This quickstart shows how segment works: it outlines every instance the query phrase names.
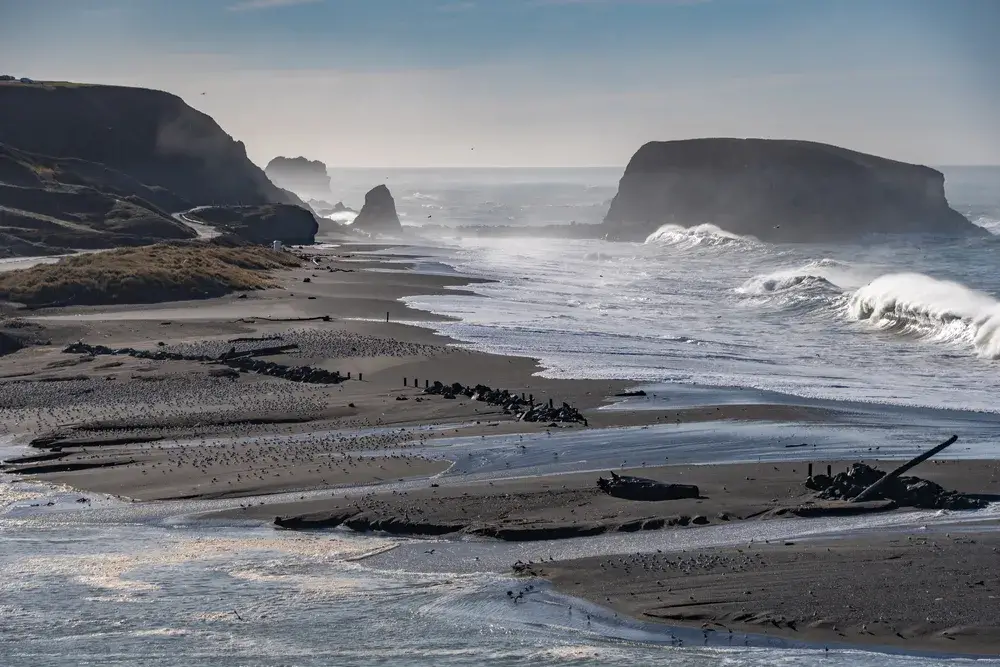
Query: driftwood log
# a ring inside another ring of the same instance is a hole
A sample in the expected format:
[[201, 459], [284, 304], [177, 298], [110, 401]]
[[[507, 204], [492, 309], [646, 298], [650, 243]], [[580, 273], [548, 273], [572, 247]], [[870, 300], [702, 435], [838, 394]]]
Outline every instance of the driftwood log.
[[665, 483], [646, 478], [619, 475], [611, 470], [610, 479], [602, 477], [598, 479], [598, 485], [601, 490], [610, 495], [623, 499], [643, 501], [655, 501], [674, 500], [688, 498], [698, 498], [700, 494], [699, 488], [693, 485]]
[[874, 497], [880, 489], [893, 480], [900, 477], [904, 473], [942, 451], [956, 442], [959, 436], [953, 434], [949, 439], [916, 457], [908, 461], [885, 475], [880, 479], [870, 486], [862, 491], [859, 495], [852, 499], [852, 502], [863, 502]]
[[220, 356], [220, 360], [236, 359], [246, 357], [271, 356], [281, 354], [299, 349], [298, 345], [293, 343], [275, 346], [258, 348], [237, 352], [234, 347], [229, 351]]

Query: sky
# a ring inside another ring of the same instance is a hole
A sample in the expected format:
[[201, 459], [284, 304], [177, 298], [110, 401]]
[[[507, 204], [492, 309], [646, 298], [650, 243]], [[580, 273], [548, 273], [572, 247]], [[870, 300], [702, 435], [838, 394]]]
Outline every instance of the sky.
[[246, 144], [251, 159], [262, 165], [276, 155], [301, 155], [337, 166], [621, 166], [646, 141], [715, 136], [790, 138], [821, 141], [898, 159], [935, 165], [1000, 164], [1000, 0], [0, 0], [0, 71], [45, 80], [70, 80], [157, 88], [178, 94]]

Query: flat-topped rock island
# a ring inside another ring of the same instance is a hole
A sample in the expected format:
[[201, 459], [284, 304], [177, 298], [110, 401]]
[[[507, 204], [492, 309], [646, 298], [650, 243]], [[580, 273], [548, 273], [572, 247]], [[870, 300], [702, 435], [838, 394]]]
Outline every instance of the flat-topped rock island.
[[945, 196], [943, 173], [928, 167], [904, 163], [825, 144], [791, 140], [708, 138], [647, 143], [634, 154], [626, 169], [602, 227], [609, 240], [641, 241], [665, 223], [688, 227], [709, 223], [730, 232], [775, 242], [801, 242], [851, 240], [869, 234], [921, 233], [948, 236], [980, 235], [984, 232], [950, 207]]

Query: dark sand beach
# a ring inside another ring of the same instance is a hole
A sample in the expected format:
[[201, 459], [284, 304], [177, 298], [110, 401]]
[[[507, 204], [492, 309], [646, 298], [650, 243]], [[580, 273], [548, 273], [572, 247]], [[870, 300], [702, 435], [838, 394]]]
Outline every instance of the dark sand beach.
[[1000, 590], [996, 575], [1000, 537], [996, 532], [952, 532], [870, 534], [843, 539], [814, 542], [749, 543], [740, 548], [699, 550], [675, 554], [638, 554], [592, 558], [533, 566], [532, 572], [553, 582], [561, 590], [636, 618], [698, 628], [719, 637], [734, 632], [776, 636], [824, 646], [851, 644], [875, 648], [886, 647], [951, 654], [996, 655], [1000, 644], [1000, 619], [996, 613]]
[[[835, 423], [844, 416], [835, 409], [788, 405], [709, 405], [663, 410], [596, 410], [636, 385], [626, 381], [545, 379], [536, 360], [472, 352], [422, 327], [436, 317], [404, 307], [399, 298], [462, 287], [466, 278], [408, 273], [398, 259], [355, 253], [370, 248], [307, 251], [307, 266], [275, 274], [282, 287], [200, 301], [136, 306], [82, 307], [11, 313], [41, 328], [36, 334], [50, 342], [0, 358], [0, 412], [4, 434], [26, 447], [6, 461], [6, 472], [137, 501], [255, 497], [288, 492], [328, 492], [212, 513], [215, 519], [279, 521], [284, 527], [306, 529], [339, 526], [417, 536], [466, 534], [514, 541], [565, 538], [619, 531], [677, 530], [774, 518], [904, 510], [882, 503], [859, 506], [818, 500], [805, 486], [806, 462], [642, 467], [616, 471], [699, 487], [699, 498], [644, 503], [613, 497], [597, 488], [598, 471], [475, 481], [438, 477], [452, 462], [411, 453], [438, 436], [543, 433], [550, 430], [739, 421]], [[644, 554], [533, 564], [520, 573], [548, 578], [561, 590], [639, 618], [703, 627], [708, 631], [770, 633], [823, 644], [840, 642], [946, 652], [996, 654], [1000, 645], [996, 609], [996, 538], [984, 536], [859, 536], [826, 544], [748, 545], [747, 549], [709, 550], [678, 555]], [[221, 373], [214, 363], [63, 352], [77, 340], [92, 345], [215, 357], [229, 350], [278, 345], [294, 346], [266, 358], [290, 366], [310, 366], [352, 377], [336, 384], [313, 384], [253, 373]], [[435, 381], [488, 386], [579, 409], [587, 422], [521, 421], [500, 406], [459, 396], [426, 395], [422, 387]], [[1000, 465], [993, 461], [930, 461], [914, 472], [949, 489], [994, 497], [999, 491]], [[845, 470], [853, 461], [815, 461], [817, 469]], [[379, 489], [379, 484], [410, 480], [405, 491]]]

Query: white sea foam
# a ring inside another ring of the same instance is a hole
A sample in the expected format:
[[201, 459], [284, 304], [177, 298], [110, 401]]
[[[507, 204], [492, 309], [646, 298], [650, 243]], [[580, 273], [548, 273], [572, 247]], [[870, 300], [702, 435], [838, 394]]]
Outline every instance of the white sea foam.
[[341, 211], [325, 216], [325, 218], [334, 222], [347, 225], [352, 224], [358, 215], [359, 214], [351, 211]]
[[971, 289], [961, 284], [915, 273], [896, 273], [882, 276], [856, 291], [848, 302], [847, 313], [851, 319], [867, 322], [879, 329], [917, 336], [940, 342], [971, 346], [980, 357], [991, 359], [1000, 358], [1000, 301], [988, 294]]
[[834, 304], [841, 300], [844, 293], [857, 288], [865, 283], [863, 273], [845, 262], [824, 258], [793, 268], [779, 270], [754, 276], [735, 289], [736, 293], [755, 302], [766, 303], [776, 303], [780, 305], [808, 302]]
[[752, 237], [738, 235], [724, 230], [713, 224], [706, 223], [690, 227], [685, 227], [674, 224], [667, 224], [660, 227], [646, 238], [644, 243], [678, 247], [684, 249], [698, 247], [728, 247], [747, 248], [761, 246], [760, 242]]
[[990, 217], [983, 215], [972, 221], [975, 224], [987, 230], [994, 235], [1000, 235], [1000, 219]]

